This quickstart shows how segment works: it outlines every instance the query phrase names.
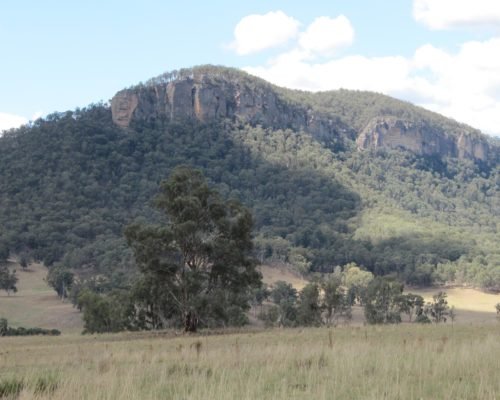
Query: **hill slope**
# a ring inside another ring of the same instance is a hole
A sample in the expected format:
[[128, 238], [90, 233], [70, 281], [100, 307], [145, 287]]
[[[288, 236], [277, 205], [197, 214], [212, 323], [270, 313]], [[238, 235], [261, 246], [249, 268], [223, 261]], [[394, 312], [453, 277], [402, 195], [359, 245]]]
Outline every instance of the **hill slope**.
[[0, 292], [0, 316], [7, 319], [10, 326], [17, 327], [40, 327], [48, 329], [58, 329], [64, 333], [73, 332], [81, 332], [83, 329], [83, 323], [81, 315], [69, 302], [61, 302], [51, 287], [49, 287], [45, 280], [47, 273], [47, 268], [39, 264], [31, 264], [27, 270], [23, 270], [18, 264], [11, 263], [9, 267], [17, 269], [19, 281], [17, 285], [18, 292], [9, 296], [4, 292]]
[[135, 220], [157, 220], [161, 218], [150, 205], [160, 183], [177, 164], [189, 164], [199, 167], [224, 197], [238, 198], [252, 209], [255, 221], [256, 256], [262, 261], [283, 263], [301, 272], [331, 271], [334, 266], [355, 262], [379, 274], [394, 274], [412, 284], [428, 284], [435, 280], [471, 283], [489, 289], [500, 288], [500, 258], [498, 226], [500, 215], [499, 143], [470, 128], [407, 103], [374, 93], [342, 91], [315, 94], [281, 89], [236, 70], [217, 67], [201, 67], [165, 75], [118, 93], [109, 105], [95, 104], [85, 109], [58, 113], [2, 136], [0, 145], [0, 246], [51, 265], [62, 264], [77, 271], [83, 277], [104, 273], [115, 285], [124, 285], [134, 272], [134, 263], [122, 237], [123, 227]]

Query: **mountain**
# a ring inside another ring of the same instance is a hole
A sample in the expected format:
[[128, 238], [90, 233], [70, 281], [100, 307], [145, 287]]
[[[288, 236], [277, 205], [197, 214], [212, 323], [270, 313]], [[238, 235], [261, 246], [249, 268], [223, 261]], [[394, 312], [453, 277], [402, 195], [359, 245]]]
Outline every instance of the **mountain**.
[[0, 254], [10, 253], [73, 269], [81, 276], [107, 276], [113, 284], [125, 283], [134, 272], [134, 262], [122, 236], [123, 227], [134, 221], [158, 221], [162, 218], [151, 205], [159, 184], [177, 164], [191, 164], [201, 169], [214, 187], [226, 198], [238, 198], [252, 209], [255, 221], [255, 255], [263, 262], [284, 264], [303, 273], [331, 271], [335, 266], [355, 262], [378, 274], [393, 274], [413, 285], [445, 281], [473, 284], [488, 289], [500, 289], [500, 257], [498, 225], [500, 218], [500, 144], [477, 130], [407, 103], [376, 93], [343, 90], [313, 93], [283, 89], [240, 71], [224, 67], [204, 66], [168, 73], [117, 93], [109, 104], [94, 104], [84, 109], [52, 114], [29, 125], [6, 133], [0, 139]]
[[254, 77], [247, 76], [238, 71], [222, 68], [202, 67], [162, 75], [144, 84], [118, 92], [111, 101], [113, 121], [118, 125], [125, 128], [136, 123], [150, 123], [158, 120], [169, 121], [188, 118], [207, 123], [226, 118], [234, 121], [276, 129], [290, 129], [294, 131], [306, 131], [316, 138], [357, 138], [356, 142], [359, 149], [376, 148], [403, 148], [420, 155], [437, 155], [441, 157], [454, 157], [489, 163], [498, 163], [498, 148], [494, 149], [479, 131], [394, 99], [372, 93], [343, 91], [314, 94], [281, 89]]

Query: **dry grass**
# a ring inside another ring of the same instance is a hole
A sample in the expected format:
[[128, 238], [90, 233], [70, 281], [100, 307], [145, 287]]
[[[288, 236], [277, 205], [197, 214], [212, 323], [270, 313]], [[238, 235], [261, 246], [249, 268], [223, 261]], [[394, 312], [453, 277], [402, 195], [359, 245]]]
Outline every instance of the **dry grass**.
[[271, 285], [277, 281], [284, 281], [289, 283], [296, 289], [300, 291], [308, 282], [307, 280], [297, 274], [292, 272], [284, 267], [274, 267], [266, 265], [260, 265], [259, 269], [263, 276], [263, 282], [269, 285]]
[[[0, 338], [0, 398], [33, 399], [205, 399], [455, 399], [498, 399], [500, 391], [500, 324], [469, 325], [471, 315], [487, 316], [487, 321], [495, 321], [495, 311], [488, 306], [499, 301], [497, 297], [468, 289], [448, 289], [450, 303], [459, 309], [458, 325], [424, 326], [404, 324], [397, 326], [366, 327], [361, 325], [362, 310], [355, 309], [356, 326], [334, 328], [271, 330], [204, 336], [176, 336], [175, 332], [147, 333], [129, 333], [95, 336], [68, 334], [57, 337], [22, 337]], [[76, 314], [69, 304], [62, 304], [43, 281], [45, 270], [36, 265], [32, 272], [20, 272], [20, 290], [15, 297], [0, 296], [0, 313], [21, 324], [44, 326], [43, 321], [49, 321], [49, 327], [58, 327], [57, 321], [48, 319], [51, 314], [61, 319], [63, 326], [68, 326], [67, 317]], [[277, 280], [287, 280], [299, 288], [305, 284], [304, 280], [279, 270], [264, 269], [264, 276], [271, 283]], [[432, 297], [434, 290], [417, 291], [427, 298]]]
[[58, 329], [64, 332], [82, 332], [83, 325], [80, 313], [72, 307], [71, 303], [66, 302], [64, 303], [58, 298], [54, 290], [48, 286], [44, 279], [47, 274], [47, 269], [43, 266], [39, 264], [33, 264], [24, 272], [19, 265], [11, 264], [11, 267], [15, 267], [19, 281], [17, 286], [18, 292], [7, 297], [6, 291], [0, 291], [0, 317], [7, 318], [10, 326], [39, 327], [51, 329]]
[[408, 292], [419, 294], [427, 301], [431, 301], [433, 295], [440, 291], [445, 291], [449, 297], [447, 299], [450, 306], [455, 306], [457, 313], [457, 323], [480, 324], [497, 323], [495, 305], [500, 302], [500, 294], [485, 293], [475, 289], [458, 287], [451, 288], [408, 289]]
[[19, 399], [219, 399], [496, 399], [500, 389], [498, 374], [500, 366], [500, 327], [491, 325], [481, 327], [459, 326], [417, 326], [402, 325], [398, 326], [280, 330], [223, 335], [182, 337], [135, 334], [84, 336], [69, 335], [53, 338], [2, 338], [0, 354], [0, 389], [5, 382], [22, 382]]

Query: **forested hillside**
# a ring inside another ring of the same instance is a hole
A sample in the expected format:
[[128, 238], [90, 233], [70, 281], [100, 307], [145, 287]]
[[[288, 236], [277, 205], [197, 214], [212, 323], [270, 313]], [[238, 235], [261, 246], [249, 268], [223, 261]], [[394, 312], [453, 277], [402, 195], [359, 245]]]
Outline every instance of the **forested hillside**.
[[[393, 274], [410, 284], [425, 285], [436, 281], [472, 284], [487, 289], [500, 289], [500, 235], [497, 230], [500, 219], [500, 182], [498, 141], [483, 138], [478, 132], [466, 133], [489, 143], [489, 155], [477, 160], [433, 154], [418, 154], [403, 148], [356, 149], [356, 136], [371, 119], [379, 114], [403, 117], [451, 137], [463, 126], [403, 102], [373, 93], [343, 91], [315, 94], [280, 89], [269, 86], [282, 102], [296, 107], [291, 115], [297, 115], [300, 105], [329, 118], [332, 131], [318, 134], [302, 128], [227, 117], [205, 120], [186, 117], [166, 120], [157, 116], [142, 123], [138, 118], [124, 128], [114, 123], [111, 108], [104, 104], [92, 105], [85, 109], [53, 114], [30, 125], [5, 133], [0, 139], [0, 257], [11, 255], [42, 261], [48, 266], [69, 268], [83, 277], [99, 274], [120, 285], [135, 272], [133, 259], [123, 237], [123, 229], [132, 222], [157, 221], [160, 217], [151, 205], [161, 182], [176, 165], [187, 164], [198, 167], [224, 198], [237, 198], [251, 209], [255, 223], [255, 256], [262, 262], [281, 262], [303, 273], [332, 271], [335, 266], [354, 262], [379, 275]], [[261, 85], [260, 81], [245, 75], [248, 84]], [[223, 68], [218, 79], [225, 79]]]

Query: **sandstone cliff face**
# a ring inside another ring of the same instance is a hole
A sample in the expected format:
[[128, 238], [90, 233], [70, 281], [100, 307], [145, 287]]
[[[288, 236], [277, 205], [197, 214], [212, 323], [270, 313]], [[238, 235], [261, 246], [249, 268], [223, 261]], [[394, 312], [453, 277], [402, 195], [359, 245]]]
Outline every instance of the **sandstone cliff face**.
[[420, 155], [438, 155], [442, 157], [457, 157], [461, 159], [469, 159], [486, 162], [489, 156], [489, 146], [486, 140], [478, 135], [464, 129], [458, 132], [448, 133], [425, 123], [417, 123], [400, 119], [390, 116], [384, 116], [372, 119], [359, 135], [356, 142], [358, 149], [379, 148], [401, 149], [409, 150]]
[[358, 150], [373, 148], [402, 148], [420, 155], [437, 155], [443, 157], [455, 157], [477, 161], [497, 163], [498, 152], [490, 146], [487, 140], [472, 129], [458, 124], [447, 124], [452, 127], [444, 129], [424, 118], [418, 118], [412, 121], [390, 116], [375, 116], [361, 132], [357, 132], [335, 114], [324, 111], [320, 113], [301, 103], [288, 101], [271, 85], [240, 73], [225, 74], [214, 68], [207, 72], [201, 68], [183, 75], [162, 76], [146, 84], [118, 92], [111, 101], [111, 106], [113, 121], [125, 129], [135, 122], [170, 121], [189, 118], [204, 122], [225, 118], [253, 125], [259, 124], [267, 128], [301, 130], [305, 131], [320, 139], [332, 140], [344, 144], [344, 148], [350, 147], [355, 137]]
[[[283, 129], [304, 130], [318, 137], [338, 135], [338, 131], [346, 132], [350, 130], [340, 122], [338, 118], [330, 118], [313, 112], [309, 109], [288, 103], [280, 98], [278, 94], [266, 86], [260, 85], [249, 86], [245, 83], [236, 79], [221, 79], [215, 80], [209, 76], [201, 74], [190, 77], [173, 81], [123, 90], [117, 93], [111, 101], [112, 116], [115, 123], [124, 128], [130, 126], [133, 120], [151, 121], [159, 119], [170, 121], [175, 119], [192, 118], [202, 122], [207, 122], [220, 118], [226, 118], [251, 124]], [[350, 132], [350, 136], [354, 136], [354, 132]]]

